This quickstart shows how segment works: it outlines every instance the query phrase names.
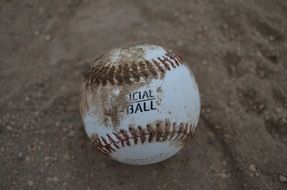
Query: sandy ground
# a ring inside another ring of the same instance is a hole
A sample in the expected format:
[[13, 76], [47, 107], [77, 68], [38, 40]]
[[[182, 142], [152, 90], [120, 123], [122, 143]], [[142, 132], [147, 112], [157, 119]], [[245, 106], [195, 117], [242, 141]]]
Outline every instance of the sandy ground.
[[[108, 189], [112, 190], [149, 189], [184, 189], [205, 190], [216, 189], [221, 190], [264, 189], [287, 189], [287, 0], [235, 0], [135, 1], [130, 0], [116, 1], [68, 0], [64, 1], [48, 0], [1, 0], [0, 5], [0, 189]], [[86, 136], [81, 126], [78, 106], [79, 98], [79, 86], [81, 74], [87, 66], [85, 61], [95, 57], [106, 50], [133, 42], [144, 42], [158, 44], [175, 50], [181, 53], [197, 78], [202, 100], [202, 112], [200, 122], [194, 140], [174, 157], [159, 164], [139, 167], [124, 165], [108, 159], [97, 152]]]

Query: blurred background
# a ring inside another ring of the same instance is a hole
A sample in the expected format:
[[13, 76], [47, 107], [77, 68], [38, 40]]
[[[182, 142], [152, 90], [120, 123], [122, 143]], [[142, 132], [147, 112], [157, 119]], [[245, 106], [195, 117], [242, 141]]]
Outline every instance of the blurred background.
[[[1, 0], [0, 6], [0, 189], [108, 189], [112, 190], [125, 189], [193, 189], [197, 190], [224, 189], [232, 190], [253, 189], [287, 189], [287, 0], [179, 0], [154, 1], [110, 0], [101, 1], [83, 0], [21, 0]], [[194, 138], [181, 152], [169, 160], [151, 166], [129, 166], [115, 162], [98, 153], [89, 141], [81, 127], [78, 105], [81, 74], [87, 67], [86, 61], [91, 59], [110, 49], [134, 42], [142, 42], [160, 45], [174, 50], [180, 53], [195, 75], [200, 89], [202, 104], [201, 118]]]

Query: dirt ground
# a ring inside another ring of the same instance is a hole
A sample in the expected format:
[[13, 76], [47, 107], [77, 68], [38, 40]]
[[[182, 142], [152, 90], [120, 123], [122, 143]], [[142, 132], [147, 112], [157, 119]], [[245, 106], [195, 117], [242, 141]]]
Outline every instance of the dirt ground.
[[[286, 0], [211, 0], [157, 1], [107, 0], [103, 1], [81, 0], [22, 0], [1, 0], [0, 6], [0, 189], [108, 189], [112, 190], [151, 189], [187, 189], [202, 190], [287, 189], [287, 4]], [[197, 80], [201, 94], [202, 106], [201, 118], [194, 139], [176, 156], [158, 164], [147, 166], [130, 166], [115, 162], [98, 153], [81, 128], [79, 112], [79, 86], [82, 73], [87, 66], [85, 62], [109, 49], [135, 42], [144, 42], [156, 44], [173, 49], [181, 53], [185, 62], [189, 64]]]

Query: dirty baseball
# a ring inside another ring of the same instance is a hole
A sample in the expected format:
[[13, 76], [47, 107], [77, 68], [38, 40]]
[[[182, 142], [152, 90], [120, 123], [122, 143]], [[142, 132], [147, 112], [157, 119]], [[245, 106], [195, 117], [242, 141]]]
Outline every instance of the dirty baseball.
[[184, 63], [181, 56], [172, 51], [159, 46], [141, 44], [124, 48], [115, 49], [99, 57], [90, 63], [90, 67], [84, 72], [81, 87], [81, 93], [80, 108], [82, 120], [86, 133], [99, 151], [115, 160], [124, 163], [136, 165], [144, 165], [156, 163], [166, 159], [174, 155], [184, 147], [184, 146], [193, 135], [199, 119], [200, 107], [200, 99], [197, 84], [191, 71]]

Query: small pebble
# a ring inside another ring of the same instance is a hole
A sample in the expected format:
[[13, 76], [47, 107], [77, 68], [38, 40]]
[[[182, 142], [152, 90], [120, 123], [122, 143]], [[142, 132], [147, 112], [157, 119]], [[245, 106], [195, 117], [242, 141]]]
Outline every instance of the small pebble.
[[56, 176], [55, 176], [52, 178], [53, 182], [58, 182], [59, 180], [60, 179]]
[[37, 36], [41, 33], [37, 30], [33, 32], [35, 33], [34, 34]]
[[282, 175], [280, 175], [279, 178], [280, 181], [286, 183], [287, 181], [287, 177], [286, 177]]
[[19, 156], [21, 158], [23, 155], [22, 151], [21, 153], [20, 151], [18, 154], [18, 158]]
[[73, 137], [75, 134], [76, 133], [72, 130], [66, 135], [69, 137]]
[[227, 178], [230, 177], [230, 174], [225, 173], [223, 172], [224, 173], [219, 173], [219, 177], [223, 178]]
[[11, 126], [7, 126], [6, 129], [10, 131], [12, 130], [12, 127]]
[[33, 181], [31, 180], [29, 180], [28, 183], [29, 186], [32, 186], [33, 185]]
[[25, 162], [29, 162], [30, 161], [30, 157], [26, 156], [25, 158]]
[[70, 157], [68, 153], [66, 153], [65, 155], [64, 153], [64, 158], [67, 159], [71, 158]]
[[51, 36], [50, 35], [46, 35], [45, 38], [46, 41], [50, 41], [51, 40]]
[[22, 128], [25, 130], [27, 129], [27, 125], [23, 124]]
[[249, 167], [249, 169], [253, 172], [257, 171], [256, 170], [256, 168], [254, 164], [251, 164]]

